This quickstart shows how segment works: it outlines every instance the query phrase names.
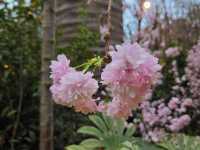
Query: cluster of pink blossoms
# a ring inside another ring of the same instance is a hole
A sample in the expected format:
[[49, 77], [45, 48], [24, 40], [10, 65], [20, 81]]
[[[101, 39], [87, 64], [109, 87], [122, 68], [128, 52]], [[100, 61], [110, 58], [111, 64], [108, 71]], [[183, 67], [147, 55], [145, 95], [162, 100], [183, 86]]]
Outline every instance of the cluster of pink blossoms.
[[137, 107], [138, 105], [150, 91], [151, 87], [156, 81], [160, 71], [161, 67], [158, 63], [158, 59], [148, 53], [146, 49], [141, 48], [137, 43], [133, 44], [126, 43], [116, 47], [117, 51], [113, 52], [111, 55], [112, 59], [111, 63], [107, 64], [102, 73], [101, 77], [103, 81], [103, 84], [107, 85], [110, 92], [113, 98], [111, 102], [105, 105], [106, 111], [108, 115], [115, 117], [121, 117], [126, 118], [131, 115], [132, 109]]
[[92, 73], [89, 72], [85, 74], [83, 72], [77, 71], [73, 68], [69, 66], [70, 62], [66, 57], [65, 55], [58, 55], [57, 60], [58, 61], [52, 61], [50, 68], [51, 68], [51, 72], [50, 79], [51, 77], [53, 81], [53, 85], [49, 88], [53, 96], [54, 101], [59, 104], [68, 106], [69, 107], [74, 107], [76, 111], [84, 113], [94, 112], [97, 110], [97, 106], [95, 101], [92, 97], [98, 88], [98, 84], [96, 80], [92, 79]]
[[92, 78], [92, 73], [88, 73], [84, 74], [83, 72], [77, 71], [73, 68], [69, 66], [69, 60], [63, 55], [59, 55], [56, 61], [52, 61], [51, 67], [51, 76], [50, 76], [53, 80], [53, 84], [50, 89], [52, 93], [54, 99], [56, 103], [68, 106], [69, 107], [74, 107], [76, 111], [86, 113], [99, 111], [105, 113], [110, 116], [115, 117], [122, 118], [126, 118], [132, 114], [132, 109], [137, 107], [138, 105], [151, 90], [151, 87], [156, 81], [159, 76], [159, 72], [161, 67], [158, 63], [158, 59], [148, 53], [146, 49], [141, 48], [138, 44], [130, 44], [128, 43], [117, 46], [117, 51], [114, 51], [111, 55], [112, 59], [111, 63], [107, 64], [103, 71], [101, 76], [103, 85], [107, 85], [113, 99], [109, 103], [100, 102], [97, 106], [96, 100], [91, 97], [97, 92], [98, 85], [96, 80]]
[[197, 108], [200, 107], [200, 91], [199, 93], [200, 89], [200, 39], [197, 44], [198, 45], [193, 46], [193, 48], [189, 51], [187, 59], [187, 66], [185, 70], [186, 70], [187, 80], [188, 78], [191, 94], [192, 94], [192, 98], [194, 99], [195, 104]]
[[156, 101], [151, 103], [147, 101], [143, 102], [140, 108], [142, 112], [142, 120], [144, 120], [139, 124], [140, 131], [145, 139], [148, 140], [156, 142], [160, 141], [166, 134], [167, 131], [176, 132], [180, 131], [181, 130], [189, 124], [191, 120], [190, 116], [187, 113], [187, 109], [193, 107], [193, 103], [191, 99], [190, 98], [180, 99], [176, 97], [173, 97], [166, 105], [163, 100]]
[[180, 55], [180, 49], [176, 47], [171, 47], [165, 50], [165, 52], [166, 56], [169, 57], [175, 57], [179, 55]]

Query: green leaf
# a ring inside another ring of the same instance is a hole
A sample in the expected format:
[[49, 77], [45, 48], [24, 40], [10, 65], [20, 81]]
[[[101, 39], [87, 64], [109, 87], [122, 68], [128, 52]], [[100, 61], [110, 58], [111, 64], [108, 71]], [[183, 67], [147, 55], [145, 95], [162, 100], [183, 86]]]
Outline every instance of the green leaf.
[[90, 126], [83, 126], [85, 127], [81, 127], [78, 131], [78, 133], [86, 134], [94, 136], [100, 138], [102, 138], [103, 135], [101, 131], [94, 127]]
[[85, 149], [85, 148], [78, 145], [71, 145], [69, 146], [68, 146], [64, 149], [67, 150], [87, 150], [89, 149]]
[[112, 120], [109, 116], [103, 115], [103, 119], [105, 122], [108, 129], [112, 130], [113, 128], [113, 118]]
[[13, 111], [8, 112], [7, 117], [10, 117], [14, 115], [15, 113], [16, 115], [16, 111], [15, 110], [11, 110]]
[[95, 115], [91, 115], [90, 117], [89, 115], [89, 118], [101, 131], [106, 132], [108, 131], [108, 128], [107, 128], [105, 123], [104, 120], [102, 120], [99, 116]]
[[125, 133], [126, 138], [127, 137], [131, 137], [133, 135], [135, 131], [135, 127], [133, 125], [132, 127], [128, 127]]
[[140, 148], [138, 149], [145, 150], [166, 150], [166, 149], [155, 144], [150, 143], [142, 140], [143, 139], [138, 138], [134, 138], [134, 143]]
[[200, 141], [199, 137], [185, 136], [187, 135], [181, 134], [173, 134], [175, 135], [171, 135], [166, 138], [165, 139], [162, 143], [158, 144], [168, 150], [198, 150], [200, 146]]
[[119, 134], [117, 135], [122, 135], [125, 129], [125, 127], [124, 120], [120, 119], [116, 119], [114, 123], [114, 128], [116, 132], [117, 133]]
[[123, 143], [123, 147], [124, 146], [127, 148], [132, 149], [132, 143], [128, 141], [126, 141]]
[[97, 148], [103, 147], [102, 143], [100, 143], [102, 142], [96, 139], [94, 139], [90, 138], [92, 139], [87, 139], [81, 142], [81, 144], [83, 147], [92, 149]]

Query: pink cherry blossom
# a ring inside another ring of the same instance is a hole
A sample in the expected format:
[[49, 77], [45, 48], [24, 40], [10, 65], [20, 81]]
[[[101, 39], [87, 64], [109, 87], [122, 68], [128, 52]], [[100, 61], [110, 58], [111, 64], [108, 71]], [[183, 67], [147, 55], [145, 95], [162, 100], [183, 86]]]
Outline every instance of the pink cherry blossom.
[[54, 101], [58, 104], [64, 105], [70, 107], [74, 107], [76, 111], [84, 113], [94, 112], [97, 111], [97, 106], [95, 100], [93, 100], [92, 96], [94, 95], [98, 88], [98, 84], [96, 80], [92, 78], [93, 74], [89, 72], [84, 74], [83, 72], [77, 71], [71, 67], [69, 65], [69, 61], [66, 57], [65, 55], [58, 55], [57, 60], [58, 61], [52, 61], [52, 63], [50, 67], [51, 69], [51, 76], [50, 76], [53, 80], [53, 84], [50, 88]]
[[58, 83], [62, 76], [66, 74], [67, 72], [74, 71], [74, 69], [69, 66], [70, 62], [66, 57], [66, 56], [62, 54], [63, 55], [58, 55], [57, 57], [57, 61], [53, 60], [55, 61], [51, 61], [50, 70], [51, 68], [51, 73], [50, 78], [52, 78], [54, 83]]
[[73, 105], [75, 109], [76, 112], [81, 112], [85, 114], [92, 113], [96, 112], [97, 110], [97, 105], [95, 101], [96, 100], [85, 100], [85, 101], [81, 99], [76, 101], [75, 101]]
[[[144, 99], [146, 94], [150, 92], [151, 86], [157, 79], [161, 67], [158, 63], [158, 59], [153, 56], [154, 55], [149, 54], [147, 50], [140, 47], [137, 43], [133, 44], [128, 43], [124, 43], [124, 44], [116, 46], [117, 50], [111, 54], [112, 60], [104, 69], [101, 76], [103, 84], [107, 85], [115, 101], [114, 101], [107, 105], [109, 110], [113, 110], [114, 107], [117, 111], [117, 112], [113, 114], [120, 114], [120, 116], [124, 116], [119, 113], [123, 107], [126, 108], [126, 113], [125, 117], [133, 108], [137, 107], [140, 102]], [[122, 104], [122, 108], [116, 108], [119, 107], [119, 104]]]
[[107, 107], [108, 107], [106, 113], [110, 116], [117, 118], [127, 118], [132, 115], [130, 114], [132, 113], [130, 108], [128, 104], [128, 103], [120, 101], [121, 100], [115, 99], [113, 100], [111, 100], [113, 101], [109, 103]]

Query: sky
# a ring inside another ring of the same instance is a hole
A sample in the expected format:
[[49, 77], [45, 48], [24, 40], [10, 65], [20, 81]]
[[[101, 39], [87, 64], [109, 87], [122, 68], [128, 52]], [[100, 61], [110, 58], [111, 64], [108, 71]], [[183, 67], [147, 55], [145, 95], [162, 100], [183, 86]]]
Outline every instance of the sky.
[[[123, 26], [125, 34], [125, 37], [129, 38], [129, 33], [131, 32], [133, 35], [136, 31], [137, 24], [137, 20], [134, 18], [132, 13], [133, 13], [135, 9], [134, 7], [137, 1], [138, 0], [124, 0], [126, 4], [127, 4], [131, 7], [132, 11], [131, 11], [127, 9], [124, 11], [123, 18]], [[179, 1], [179, 5], [182, 6], [180, 5], [186, 4], [191, 2], [200, 4], [200, 0], [169, 0], [165, 0], [165, 3], [168, 11], [168, 15], [174, 18], [178, 18], [183, 16], [183, 12], [182, 10], [177, 8], [177, 2]], [[152, 12], [155, 7], [155, 5], [160, 5], [160, 6], [162, 10], [162, 5], [160, 4], [160, 0], [145, 0], [151, 2], [151, 6], [153, 6], [148, 11], [150, 12], [151, 10]], [[143, 21], [142, 25], [144, 28], [147, 25], [144, 19], [144, 23]], [[127, 28], [130, 27], [129, 29]], [[187, 13], [186, 11], [185, 13]]]

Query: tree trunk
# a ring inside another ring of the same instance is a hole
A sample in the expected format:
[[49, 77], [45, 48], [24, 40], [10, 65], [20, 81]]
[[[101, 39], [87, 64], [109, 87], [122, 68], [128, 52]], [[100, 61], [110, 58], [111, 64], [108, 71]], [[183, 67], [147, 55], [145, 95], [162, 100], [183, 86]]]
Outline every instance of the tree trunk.
[[54, 10], [55, 4], [55, 0], [46, 0], [44, 1], [43, 12], [43, 39], [41, 57], [41, 87], [40, 110], [40, 150], [53, 150], [53, 102], [51, 98], [51, 95], [49, 91], [50, 82], [49, 75], [49, 67], [50, 61], [54, 56], [55, 50], [54, 46], [55, 40], [55, 22], [54, 24], [55, 16], [55, 8]]

